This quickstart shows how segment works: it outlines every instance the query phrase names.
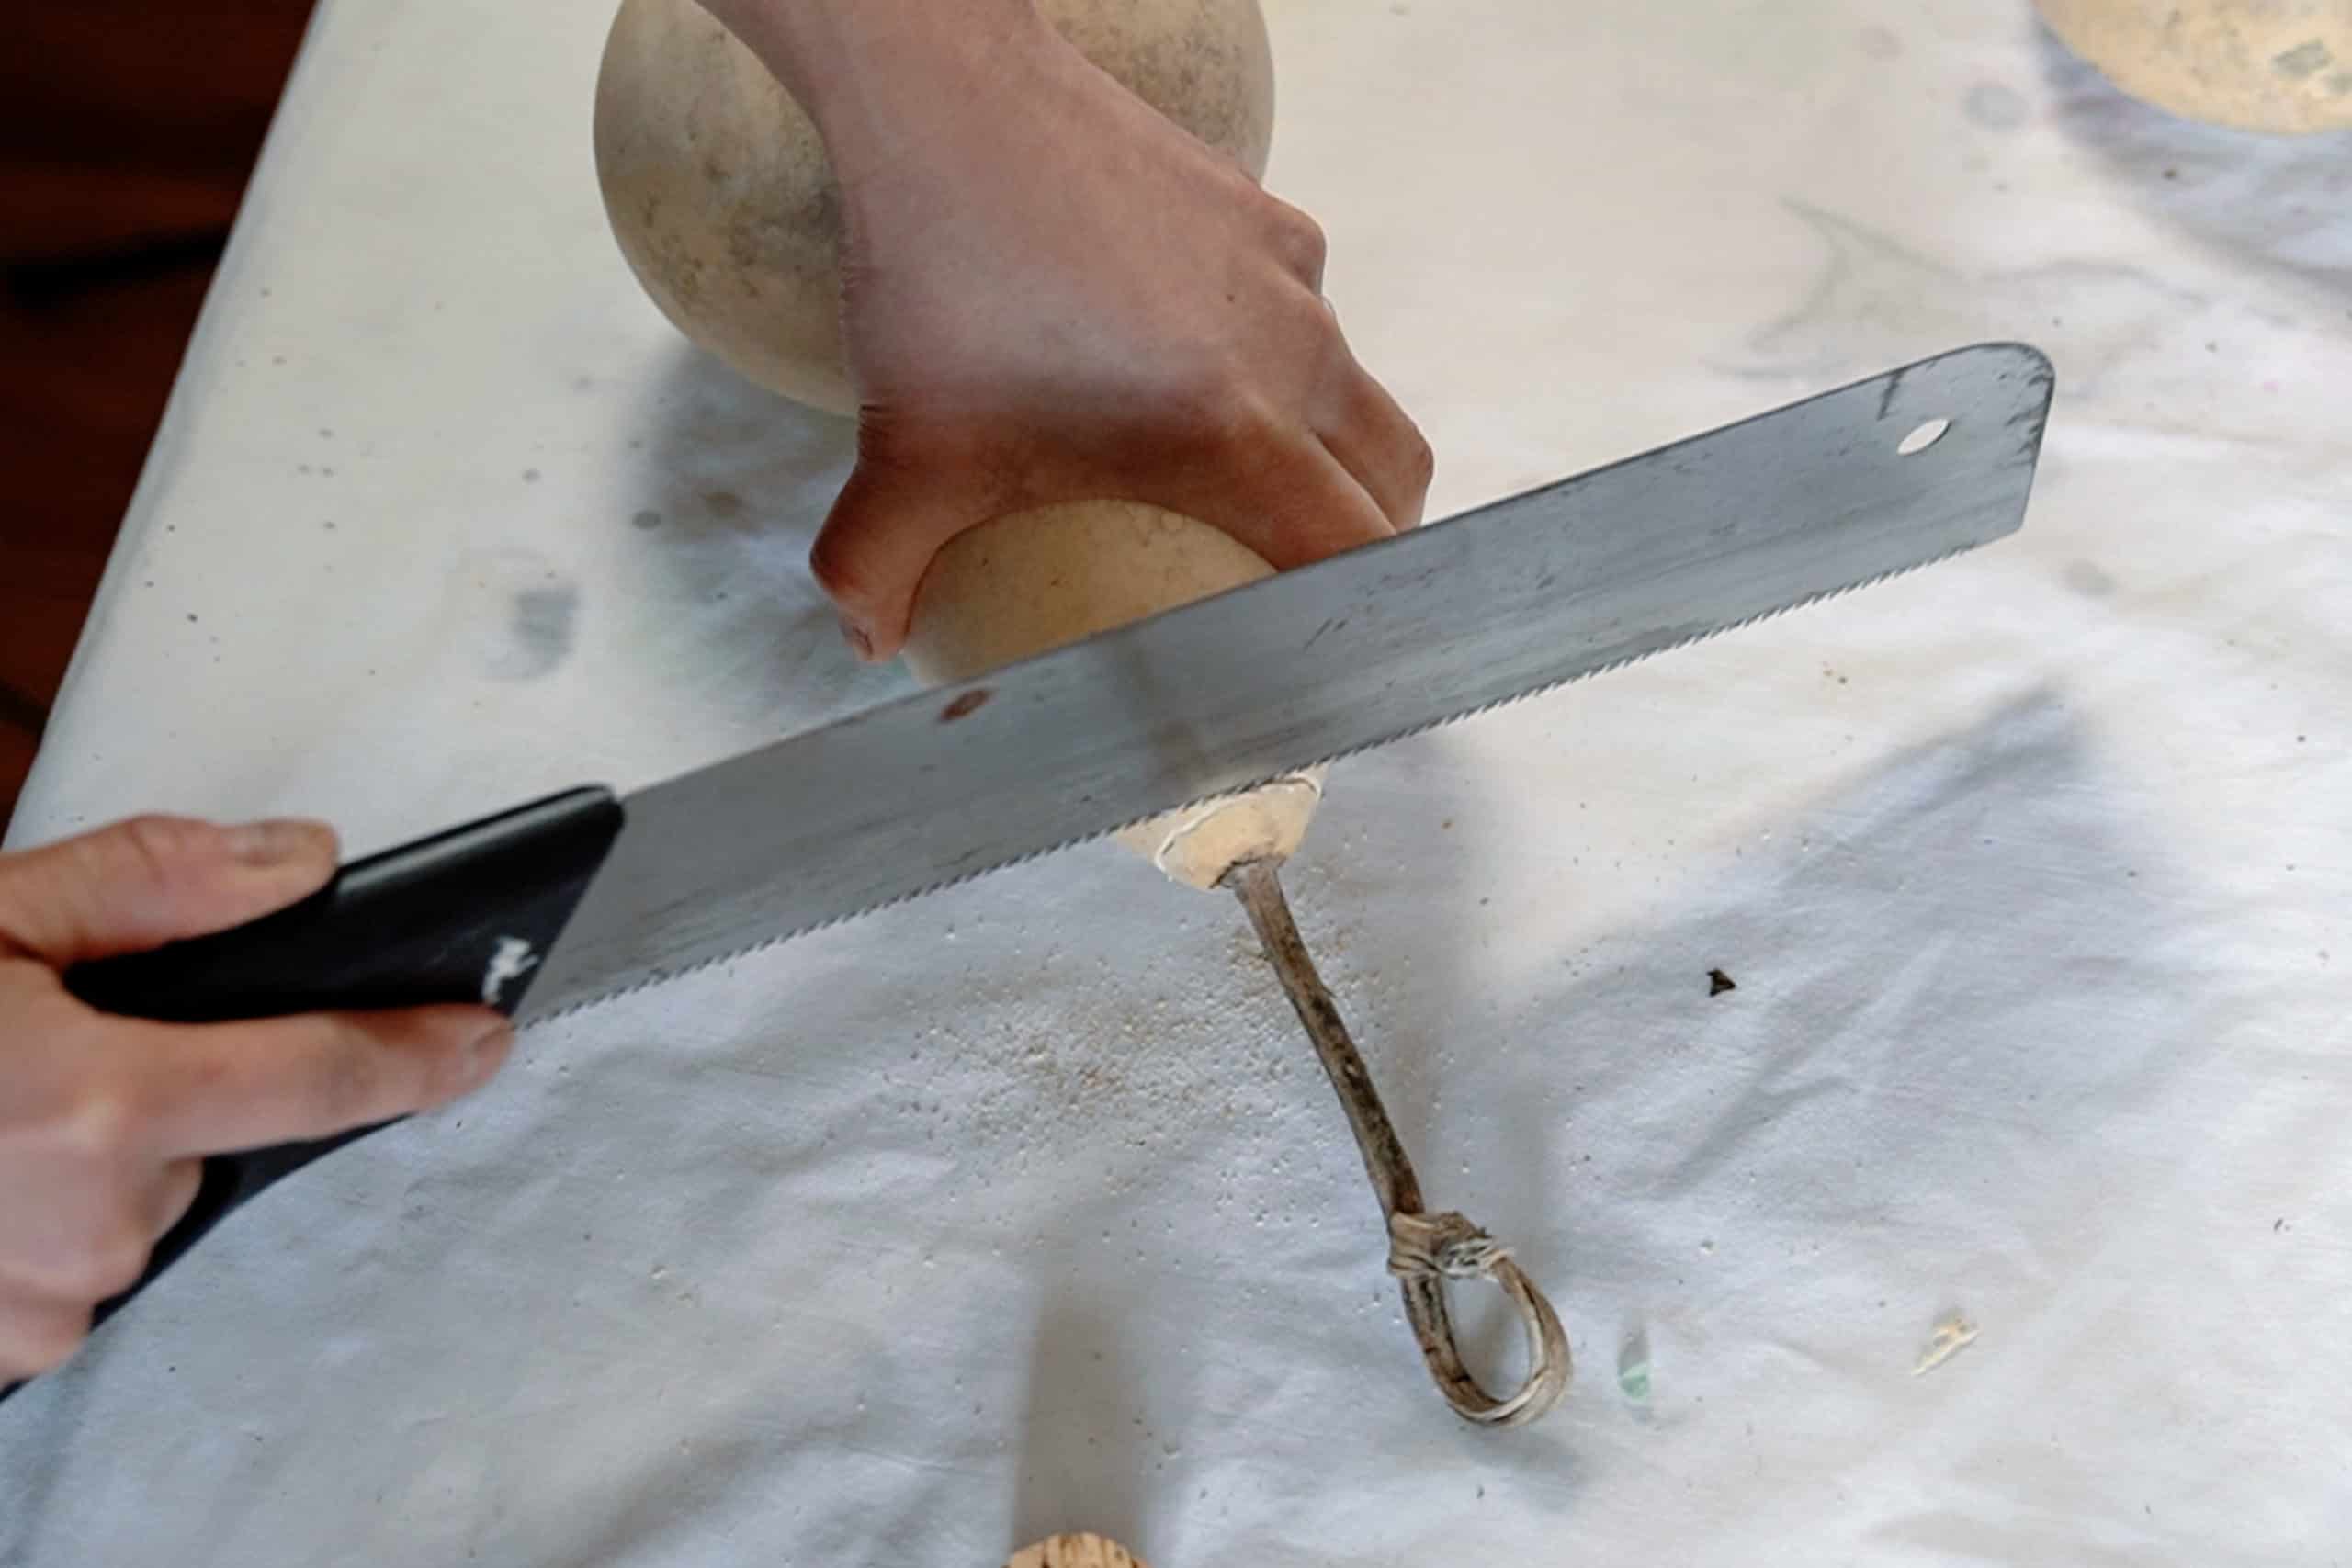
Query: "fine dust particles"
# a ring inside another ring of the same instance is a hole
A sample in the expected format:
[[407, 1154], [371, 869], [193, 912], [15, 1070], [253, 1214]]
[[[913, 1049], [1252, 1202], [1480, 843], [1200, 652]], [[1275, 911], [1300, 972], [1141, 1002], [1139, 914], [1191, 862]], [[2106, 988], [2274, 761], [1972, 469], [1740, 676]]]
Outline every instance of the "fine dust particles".
[[[1075, 1197], [1107, 1200], [1122, 1219], [1112, 1242], [1143, 1264], [1160, 1257], [1156, 1241], [1182, 1226], [1155, 1201], [1181, 1187], [1184, 1203], [1198, 1204], [1204, 1167], [1214, 1172], [1208, 1206], [1239, 1254], [1265, 1245], [1261, 1232], [1321, 1230], [1340, 1204], [1352, 1216], [1368, 1213], [1343, 1117], [1304, 1033], [1262, 963], [1255, 975], [1194, 956], [1138, 973], [1104, 959], [1047, 954], [1007, 968], [1000, 984], [978, 981], [962, 1014], [926, 1025], [879, 1067], [883, 1103], [920, 1127], [922, 1144], [978, 1170], [1001, 1197], [1030, 1182], [1059, 1190], [1074, 1169], [1099, 1171]], [[1179, 1165], [1191, 1173], [1173, 1184], [1159, 1174]]]
[[938, 1025], [925, 1036], [967, 1071], [994, 1069], [995, 1078], [958, 1117], [977, 1134], [1008, 1134], [1023, 1145], [1047, 1145], [1075, 1126], [1114, 1125], [1132, 1129], [1131, 1142], [1142, 1145], [1230, 1126], [1261, 1125], [1286, 1113], [1283, 1102], [1292, 1089], [1325, 1089], [1310, 1050], [1283, 998], [1238, 993], [1206, 998], [1182, 983], [1148, 990], [1120, 976], [1102, 987], [1056, 991], [1033, 1006], [1016, 1002], [976, 1009], [986, 1022]]

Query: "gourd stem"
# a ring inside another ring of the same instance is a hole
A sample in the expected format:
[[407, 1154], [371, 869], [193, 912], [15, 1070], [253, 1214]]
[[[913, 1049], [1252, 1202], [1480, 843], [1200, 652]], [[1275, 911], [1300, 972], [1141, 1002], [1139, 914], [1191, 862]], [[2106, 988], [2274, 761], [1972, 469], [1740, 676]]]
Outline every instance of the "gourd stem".
[[[1570, 1378], [1571, 1360], [1565, 1333], [1549, 1302], [1518, 1267], [1505, 1248], [1457, 1213], [1426, 1213], [1416, 1173], [1332, 997], [1317, 970], [1282, 889], [1276, 861], [1242, 862], [1225, 879], [1245, 911], [1341, 1103], [1389, 1230], [1389, 1270], [1398, 1277], [1405, 1309], [1433, 1380], [1451, 1406], [1468, 1420], [1499, 1426], [1523, 1425], [1538, 1418], [1556, 1403]], [[1478, 1385], [1459, 1355], [1443, 1291], [1443, 1280], [1489, 1278], [1505, 1292], [1520, 1315], [1527, 1341], [1529, 1368], [1520, 1390], [1498, 1400]]]

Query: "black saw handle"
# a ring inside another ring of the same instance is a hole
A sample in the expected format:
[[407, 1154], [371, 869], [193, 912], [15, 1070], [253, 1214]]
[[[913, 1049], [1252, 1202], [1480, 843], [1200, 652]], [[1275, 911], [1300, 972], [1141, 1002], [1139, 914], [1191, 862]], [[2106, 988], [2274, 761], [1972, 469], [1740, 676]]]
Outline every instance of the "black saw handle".
[[[512, 1016], [624, 825], [623, 808], [608, 790], [584, 786], [347, 863], [322, 890], [293, 906], [232, 930], [73, 967], [63, 978], [73, 995], [105, 1012], [170, 1022], [216, 1022], [330, 1010], [380, 1009], [454, 1002], [486, 1003]], [[320, 1139], [208, 1157], [191, 1208], [156, 1245], [139, 1280], [93, 1309], [93, 1328], [114, 1314], [234, 1210], [282, 1178], [391, 1121]]]

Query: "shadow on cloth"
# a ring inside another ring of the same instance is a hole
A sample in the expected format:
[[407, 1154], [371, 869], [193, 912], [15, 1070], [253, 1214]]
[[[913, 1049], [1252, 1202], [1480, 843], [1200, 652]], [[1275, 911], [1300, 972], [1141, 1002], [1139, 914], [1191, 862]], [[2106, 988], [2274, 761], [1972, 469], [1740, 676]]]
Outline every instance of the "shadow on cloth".
[[2346, 169], [2352, 156], [2352, 131], [2297, 137], [2250, 132], [2181, 118], [2125, 95], [2055, 35], [2037, 22], [2034, 30], [2041, 73], [2054, 107], [2054, 122], [2072, 142], [2105, 163], [2116, 186], [2160, 223], [2182, 230], [2227, 258], [2233, 267], [2264, 269], [2325, 290], [2340, 303], [2352, 303], [2352, 249], [2340, 219], [2347, 191]]
[[1155, 1475], [1165, 1475], [1168, 1458], [1181, 1450], [1184, 1400], [1164, 1377], [1153, 1389], [1153, 1407], [1147, 1412], [1137, 1404], [1141, 1385], [1122, 1348], [1121, 1315], [1078, 1283], [1048, 1298], [1039, 1319], [1031, 1356], [1027, 1407], [1021, 1418], [1021, 1450], [1012, 1517], [1013, 1540], [1006, 1543], [1005, 1555], [1055, 1534], [1091, 1531], [1129, 1543], [1148, 1555], [1155, 1546], [1148, 1537]]
[[[1385, 1006], [1387, 1043], [1464, 1041], [1446, 1069], [1448, 1146], [1476, 1150], [1477, 1179], [1462, 1178], [1416, 1141], [1433, 1207], [1459, 1207], [1504, 1240], [1560, 1307], [1579, 1361], [1564, 1414], [1607, 1393], [1621, 1347], [1644, 1334], [1644, 1297], [1665, 1308], [1695, 1286], [1698, 1237], [1664, 1244], [1658, 1213], [1745, 1195], [1760, 1170], [1770, 1190], [1815, 1192], [1823, 1227], [1863, 1232], [1894, 1202], [1927, 1211], [1967, 1205], [1965, 1194], [1925, 1190], [1913, 1173], [1978, 1164], [2002, 1172], [2004, 1188], [2056, 1201], [2100, 1188], [2103, 1143], [2085, 1134], [2099, 1107], [2137, 1104], [2197, 1058], [2203, 1043], [2152, 1021], [2136, 1045], [2120, 1046], [2114, 1021], [2152, 1012], [2134, 978], [2170, 936], [2160, 847], [2117, 815], [2098, 759], [2058, 693], [2021, 694], [1970, 728], [1901, 754], [1770, 829], [1768, 841], [1689, 866], [1669, 923], [1621, 930], [1555, 961], [1562, 982], [1498, 998], [1462, 963], [1426, 962]], [[1499, 1387], [1521, 1365], [1517, 1325], [1486, 1288], [1454, 1292], [1465, 1358]], [[1541, 1435], [1566, 1429], [1558, 1418], [1493, 1451], [1502, 1463], [1549, 1472], [1562, 1458]], [[1430, 930], [1459, 931], [1487, 919], [1458, 888], [1431, 894]], [[1579, 1272], [1578, 1256], [1641, 1259], [1619, 1280]], [[1888, 927], [1924, 933], [1917, 946], [1889, 964]], [[2194, 954], [2176, 968], [2182, 988], [2198, 985]], [[2185, 989], [2158, 1012], [2194, 1014]], [[1737, 988], [1716, 992], [1709, 976], [1719, 968]], [[1412, 1366], [1405, 1339], [1393, 1376]]]
[[709, 690], [752, 706], [739, 716], [757, 722], [783, 708], [794, 727], [863, 706], [903, 690], [907, 680], [896, 666], [857, 666], [843, 646], [835, 612], [808, 573], [808, 550], [854, 460], [854, 422], [803, 407], [747, 383], [718, 361], [681, 340], [650, 392], [640, 426], [647, 457], [639, 490], [617, 503], [642, 564], [633, 609], [645, 618], [648, 658], [677, 639], [665, 626], [690, 621], [704, 631], [696, 647], [725, 649], [734, 667], [714, 672]]

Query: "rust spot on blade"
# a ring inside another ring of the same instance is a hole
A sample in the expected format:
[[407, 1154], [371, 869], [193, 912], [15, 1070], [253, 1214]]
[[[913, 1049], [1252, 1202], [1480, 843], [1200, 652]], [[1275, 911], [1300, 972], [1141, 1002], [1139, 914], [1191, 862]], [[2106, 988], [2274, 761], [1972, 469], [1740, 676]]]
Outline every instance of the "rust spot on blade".
[[992, 689], [982, 687], [968, 691], [953, 699], [942, 711], [939, 716], [939, 723], [954, 722], [967, 716], [985, 705], [993, 695]]

